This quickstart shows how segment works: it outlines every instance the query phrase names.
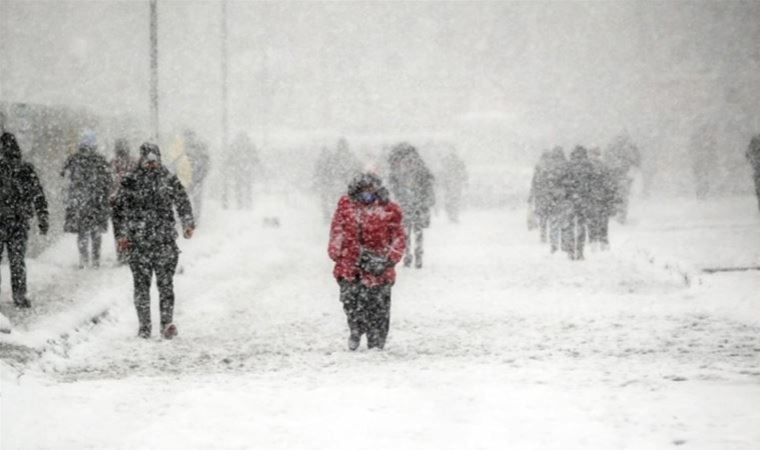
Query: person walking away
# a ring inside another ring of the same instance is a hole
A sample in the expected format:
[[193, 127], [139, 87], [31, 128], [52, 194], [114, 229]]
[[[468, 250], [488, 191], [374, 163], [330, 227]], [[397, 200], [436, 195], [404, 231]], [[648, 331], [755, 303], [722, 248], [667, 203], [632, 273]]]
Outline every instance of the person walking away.
[[0, 137], [0, 261], [4, 250], [7, 249], [10, 266], [12, 296], [15, 307], [29, 308], [31, 303], [26, 294], [27, 288], [25, 259], [29, 226], [29, 222], [35, 214], [37, 218], [39, 231], [42, 235], [46, 235], [49, 227], [47, 201], [34, 167], [30, 163], [23, 161], [21, 150], [14, 135], [5, 131]]
[[239, 133], [229, 148], [225, 162], [225, 171], [223, 197], [223, 204], [224, 208], [228, 208], [230, 204], [230, 192], [235, 195], [237, 207], [239, 209], [251, 209], [253, 204], [253, 184], [255, 177], [259, 170], [260, 164], [257, 150], [246, 133]]
[[563, 182], [569, 214], [562, 230], [562, 246], [571, 260], [584, 260], [584, 247], [586, 236], [586, 229], [590, 214], [591, 184], [593, 180], [593, 166], [589, 160], [587, 150], [581, 146], [577, 146], [571, 153], [563, 178]]
[[618, 201], [615, 181], [610, 170], [603, 162], [600, 149], [596, 147], [589, 151], [590, 159], [593, 169], [590, 185], [590, 198], [588, 224], [589, 245], [593, 251], [597, 246], [602, 250], [609, 250], [609, 218], [615, 214]]
[[391, 289], [395, 281], [395, 265], [403, 258], [405, 247], [405, 235], [402, 226], [402, 212], [399, 205], [389, 200], [389, 196], [380, 179], [374, 174], [365, 173], [356, 177], [349, 185], [347, 194], [340, 198], [332, 219], [328, 247], [328, 255], [335, 264], [333, 273], [340, 287], [340, 297], [350, 330], [348, 347], [352, 352], [359, 347], [362, 334], [366, 334], [368, 348], [383, 349], [389, 333], [391, 298]]
[[[111, 205], [118, 194], [118, 190], [124, 178], [136, 168], [136, 161], [131, 157], [128, 142], [124, 139], [119, 139], [115, 141], [114, 153], [114, 157], [111, 161], [111, 171], [113, 175], [113, 180], [110, 198]], [[112, 217], [112, 221], [115, 243], [118, 239], [118, 236], [123, 235], [123, 224], [119, 222], [115, 217]], [[127, 252], [119, 249], [116, 244], [117, 264], [126, 264]]]
[[547, 182], [549, 177], [548, 168], [550, 164], [551, 154], [548, 150], [543, 152], [538, 163], [535, 166], [528, 199], [529, 212], [532, 223], [532, 229], [535, 228], [535, 218], [538, 218], [538, 225], [540, 232], [540, 239], [542, 243], [546, 243], [548, 227], [550, 202]]
[[[391, 152], [389, 156], [390, 175], [389, 179], [391, 190], [403, 211], [405, 235], [407, 244], [404, 259], [404, 267], [410, 267], [413, 261], [416, 268], [421, 268], [423, 264], [424, 247], [423, 242], [424, 236], [422, 231], [430, 226], [431, 216], [431, 209], [435, 203], [435, 195], [433, 187], [434, 178], [415, 148], [409, 144], [403, 143], [396, 146]], [[411, 252], [411, 245], [414, 240], [414, 256]]]
[[177, 335], [177, 327], [173, 322], [174, 300], [173, 279], [178, 262], [179, 250], [176, 241], [178, 235], [175, 225], [175, 210], [181, 222], [184, 238], [191, 239], [195, 227], [192, 208], [188, 195], [177, 177], [169, 172], [161, 163], [161, 154], [158, 145], [145, 143], [140, 146], [140, 155], [137, 168], [123, 180], [114, 204], [114, 215], [124, 226], [118, 240], [119, 248], [129, 251], [129, 264], [133, 277], [135, 305], [139, 323], [138, 336], [142, 338], [150, 338], [152, 331], [150, 308], [150, 287], [154, 273], [159, 293], [160, 323], [162, 336], [168, 340]]
[[561, 147], [557, 146], [552, 150], [546, 166], [543, 172], [545, 196], [544, 200], [546, 208], [545, 210], [548, 218], [547, 223], [551, 252], [554, 253], [559, 250], [561, 243], [561, 231], [568, 218], [568, 205], [566, 199], [565, 188], [563, 184], [563, 177], [567, 162], [564, 151]]
[[83, 269], [91, 264], [93, 268], [98, 268], [100, 263], [101, 235], [107, 231], [109, 215], [109, 197], [112, 187], [112, 179], [109, 170], [109, 166], [104, 157], [96, 152], [97, 145], [95, 134], [87, 133], [80, 144], [77, 151], [67, 159], [61, 173], [62, 178], [68, 173], [70, 178], [64, 225], [64, 231], [77, 234], [77, 241], [79, 252], [79, 268]]
[[192, 175], [187, 190], [191, 200], [196, 221], [200, 221], [202, 213], [202, 209], [203, 191], [206, 178], [210, 170], [210, 158], [208, 150], [208, 144], [199, 137], [191, 130], [186, 130], [184, 135], [185, 139], [185, 151], [190, 164]]
[[758, 207], [760, 210], [760, 133], [752, 138], [748, 147], [745, 155], [753, 171], [753, 179], [755, 188], [755, 192], [758, 203]]

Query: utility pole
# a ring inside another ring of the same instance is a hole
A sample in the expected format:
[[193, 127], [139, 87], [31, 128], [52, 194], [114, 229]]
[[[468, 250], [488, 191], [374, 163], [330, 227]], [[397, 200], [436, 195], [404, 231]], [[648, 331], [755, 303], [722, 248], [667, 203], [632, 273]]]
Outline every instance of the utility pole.
[[157, 143], [159, 136], [159, 112], [158, 79], [158, 28], [157, 5], [157, 0], [150, 0], [150, 116], [153, 140]]
[[222, 150], [226, 152], [228, 147], [229, 141], [228, 101], [228, 50], [227, 45], [228, 37], [227, 14], [227, 0], [222, 0], [221, 7], [222, 7], [221, 40], [222, 47], [221, 50], [221, 65], [222, 87], [222, 124]]

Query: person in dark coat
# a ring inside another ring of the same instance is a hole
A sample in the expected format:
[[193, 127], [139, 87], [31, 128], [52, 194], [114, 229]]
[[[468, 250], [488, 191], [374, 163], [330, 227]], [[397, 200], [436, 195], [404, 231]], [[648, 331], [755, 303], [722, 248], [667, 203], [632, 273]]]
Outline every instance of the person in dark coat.
[[45, 236], [49, 227], [47, 202], [41, 185], [34, 168], [30, 163], [23, 161], [20, 148], [13, 134], [5, 132], [0, 137], [0, 260], [4, 249], [7, 249], [10, 265], [12, 295], [15, 307], [28, 308], [32, 305], [26, 295], [27, 290], [25, 258], [30, 218], [37, 216], [39, 232]]
[[752, 138], [748, 147], [745, 155], [753, 170], [753, 179], [755, 187], [755, 191], [758, 202], [758, 207], [760, 210], [760, 133]]
[[100, 266], [101, 234], [107, 231], [110, 210], [109, 205], [109, 198], [112, 187], [112, 180], [108, 164], [104, 157], [96, 152], [97, 145], [94, 134], [86, 134], [77, 151], [67, 159], [61, 173], [62, 177], [69, 173], [70, 181], [65, 216], [64, 231], [77, 234], [77, 239], [80, 258], [78, 267], [83, 268], [90, 264], [96, 268]]
[[562, 230], [562, 246], [572, 260], [584, 260], [584, 247], [586, 236], [586, 230], [591, 212], [590, 212], [592, 185], [594, 177], [594, 168], [588, 157], [588, 152], [583, 146], [577, 146], [571, 153], [569, 160], [565, 167], [562, 180], [567, 207], [568, 215]]
[[[131, 157], [128, 142], [124, 139], [119, 139], [115, 141], [114, 157], [111, 161], [111, 170], [114, 176], [112, 186], [110, 199], [112, 203], [117, 195], [123, 179], [136, 168], [136, 161]], [[123, 235], [123, 224], [119, 222], [116, 218], [112, 217], [112, 222], [115, 240], [118, 240], [118, 236]], [[117, 262], [124, 265], [127, 261], [127, 251], [119, 250], [117, 244]]]
[[593, 170], [590, 185], [590, 198], [588, 224], [589, 243], [593, 250], [597, 245], [602, 250], [609, 250], [609, 218], [615, 214], [618, 202], [617, 191], [617, 186], [611, 172], [602, 160], [600, 148], [592, 148], [589, 153]]
[[542, 210], [548, 218], [547, 223], [551, 252], [554, 253], [559, 249], [561, 240], [561, 232], [565, 223], [568, 219], [568, 208], [563, 181], [564, 172], [567, 162], [564, 151], [561, 147], [557, 146], [551, 152], [541, 173], [542, 182], [541, 195]]
[[[389, 184], [394, 197], [401, 207], [404, 214], [404, 226], [407, 244], [404, 260], [404, 267], [410, 267], [413, 261], [416, 268], [422, 268], [424, 251], [423, 242], [423, 230], [430, 226], [431, 210], [435, 203], [435, 195], [433, 187], [434, 178], [415, 148], [408, 143], [401, 143], [392, 149], [389, 158]], [[411, 244], [414, 239], [414, 257], [411, 252]]]
[[372, 174], [362, 174], [354, 179], [349, 186], [347, 195], [341, 197], [332, 218], [328, 248], [328, 255], [335, 263], [333, 273], [340, 287], [340, 297], [350, 330], [348, 346], [351, 351], [356, 350], [360, 344], [361, 336], [366, 333], [368, 348], [383, 349], [388, 335], [391, 303], [391, 290], [396, 275], [394, 267], [403, 257], [405, 245], [405, 237], [402, 225], [402, 212], [400, 206], [389, 200], [389, 196], [380, 179]]
[[181, 222], [184, 238], [191, 239], [195, 227], [192, 208], [187, 193], [177, 177], [169, 172], [161, 163], [161, 155], [158, 145], [143, 143], [140, 148], [140, 157], [137, 168], [124, 179], [114, 203], [114, 215], [124, 226], [118, 239], [119, 248], [129, 251], [129, 262], [134, 284], [134, 300], [139, 323], [138, 337], [149, 338], [152, 331], [150, 308], [150, 289], [152, 277], [155, 273], [160, 300], [161, 333], [164, 338], [170, 339], [177, 334], [177, 328], [173, 321], [174, 300], [173, 279], [178, 262], [179, 250], [176, 241], [178, 235], [175, 222], [175, 208]]

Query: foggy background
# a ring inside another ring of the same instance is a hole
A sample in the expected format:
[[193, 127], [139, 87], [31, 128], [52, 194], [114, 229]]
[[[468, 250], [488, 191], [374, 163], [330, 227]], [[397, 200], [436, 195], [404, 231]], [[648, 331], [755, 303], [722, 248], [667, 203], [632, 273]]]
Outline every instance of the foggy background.
[[[228, 1], [230, 139], [240, 130], [251, 134], [270, 172], [287, 173], [298, 179], [310, 174], [318, 150], [344, 136], [370, 166], [382, 147], [404, 139], [421, 146], [429, 160], [435, 143], [454, 143], [469, 166], [472, 191], [480, 182], [513, 185], [525, 193], [532, 168], [542, 150], [560, 144], [568, 151], [576, 144], [605, 147], [615, 136], [626, 132], [641, 149], [643, 160], [640, 183], [645, 193], [694, 194], [690, 142], [702, 132], [716, 140], [713, 195], [751, 192], [750, 170], [743, 157], [751, 135], [760, 131], [760, 1], [687, 2], [401, 2], [255, 2]], [[99, 117], [114, 117], [133, 123], [132, 129], [101, 133], [101, 151], [111, 156], [113, 138], [129, 133], [134, 147], [149, 136], [149, 1], [34, 1], [0, 0], [0, 102], [83, 107]], [[162, 144], [182, 129], [190, 126], [211, 143], [217, 177], [221, 168], [221, 1], [158, 1], [160, 119]]]

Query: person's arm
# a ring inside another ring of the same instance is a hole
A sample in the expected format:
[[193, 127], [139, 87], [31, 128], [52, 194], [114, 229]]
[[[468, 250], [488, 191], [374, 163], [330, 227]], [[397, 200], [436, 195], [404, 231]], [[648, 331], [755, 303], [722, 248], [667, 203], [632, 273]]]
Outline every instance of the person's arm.
[[406, 246], [406, 238], [402, 223], [402, 210], [395, 204], [391, 204], [393, 212], [390, 218], [389, 229], [391, 238], [388, 248], [387, 257], [392, 266], [400, 262], [403, 257]]
[[186, 191], [177, 177], [172, 175], [170, 179], [170, 183], [173, 194], [173, 201], [182, 225], [184, 237], [189, 239], [192, 235], [195, 228], [192, 206]]
[[48, 204], [40, 181], [34, 169], [29, 166], [29, 186], [34, 209], [36, 215], [38, 220], [38, 226], [41, 234], [46, 235], [49, 228], [49, 219]]
[[346, 199], [342, 198], [339, 202], [332, 219], [330, 229], [330, 233], [328, 245], [328, 255], [332, 261], [336, 261], [340, 258], [344, 240], [345, 238], [345, 232], [342, 219], [343, 211], [347, 208]]

